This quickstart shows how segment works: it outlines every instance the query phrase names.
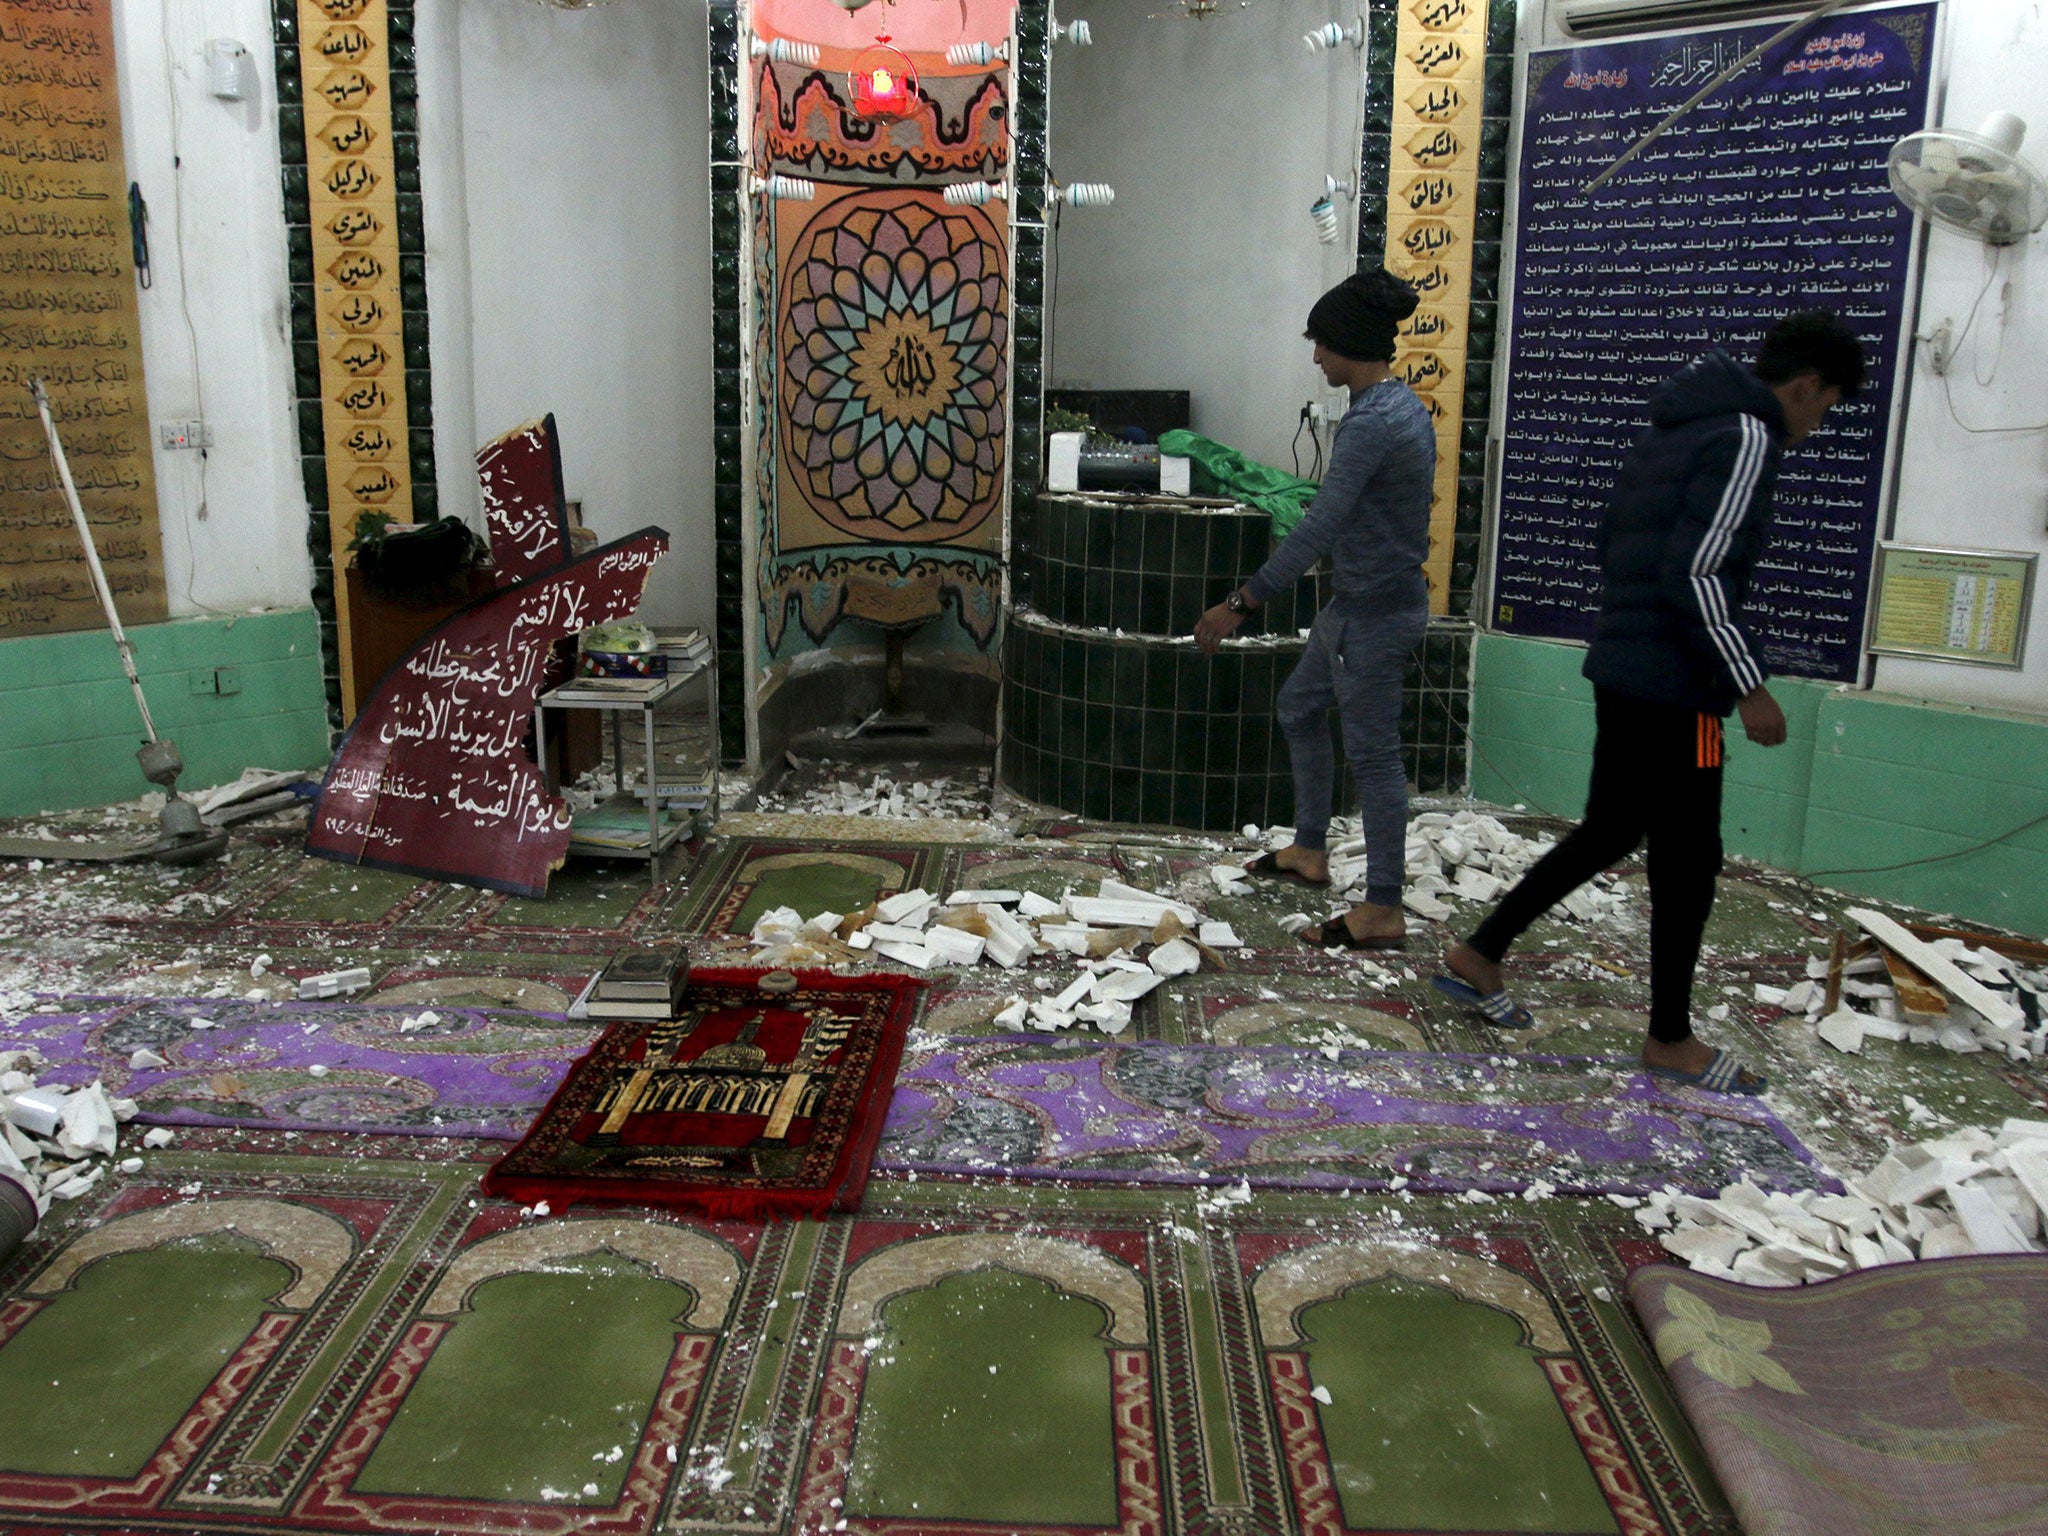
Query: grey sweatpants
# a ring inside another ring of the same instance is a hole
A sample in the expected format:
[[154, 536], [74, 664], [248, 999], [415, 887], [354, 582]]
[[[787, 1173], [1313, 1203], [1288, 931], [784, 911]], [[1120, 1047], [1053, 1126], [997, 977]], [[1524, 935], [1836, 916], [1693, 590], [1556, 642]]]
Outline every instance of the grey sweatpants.
[[1402, 895], [1409, 785], [1399, 743], [1402, 687], [1408, 659], [1423, 637], [1427, 623], [1427, 602], [1391, 610], [1348, 606], [1339, 599], [1316, 616], [1304, 655], [1279, 694], [1276, 711], [1289, 748], [1295, 791], [1295, 844], [1306, 849], [1324, 850], [1333, 809], [1335, 766], [1326, 714], [1333, 707], [1339, 711], [1342, 737], [1359, 796], [1367, 862], [1367, 900], [1377, 905], [1398, 906]]

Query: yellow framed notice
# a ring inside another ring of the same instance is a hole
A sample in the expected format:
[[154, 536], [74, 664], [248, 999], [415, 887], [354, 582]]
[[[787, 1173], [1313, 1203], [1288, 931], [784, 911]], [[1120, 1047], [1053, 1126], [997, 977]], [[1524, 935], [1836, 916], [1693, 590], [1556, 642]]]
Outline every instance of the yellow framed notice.
[[1874, 586], [1876, 597], [1867, 648], [1872, 652], [2013, 669], [2021, 667], [2037, 561], [2036, 554], [1881, 543], [1879, 547]]

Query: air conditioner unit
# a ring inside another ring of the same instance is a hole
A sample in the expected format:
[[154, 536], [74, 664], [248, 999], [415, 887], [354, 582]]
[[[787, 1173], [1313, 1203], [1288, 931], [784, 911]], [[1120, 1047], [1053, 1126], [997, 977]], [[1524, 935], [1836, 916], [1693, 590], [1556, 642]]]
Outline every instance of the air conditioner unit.
[[1559, 39], [1591, 39], [1801, 14], [1813, 10], [1818, 0], [1550, 0], [1546, 8], [1547, 33]]

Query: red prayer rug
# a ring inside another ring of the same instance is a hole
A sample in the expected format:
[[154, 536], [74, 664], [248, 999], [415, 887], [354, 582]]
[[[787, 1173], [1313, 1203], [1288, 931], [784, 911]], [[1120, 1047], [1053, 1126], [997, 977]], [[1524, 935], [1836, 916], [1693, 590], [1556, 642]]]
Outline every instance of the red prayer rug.
[[796, 991], [772, 996], [757, 987], [762, 970], [694, 971], [678, 1018], [616, 1023], [574, 1067], [522, 1140], [483, 1179], [489, 1194], [560, 1209], [577, 1200], [646, 1204], [718, 1218], [752, 1219], [813, 1217], [858, 1206], [885, 1116], [919, 982], [896, 974], [849, 977], [802, 971]]

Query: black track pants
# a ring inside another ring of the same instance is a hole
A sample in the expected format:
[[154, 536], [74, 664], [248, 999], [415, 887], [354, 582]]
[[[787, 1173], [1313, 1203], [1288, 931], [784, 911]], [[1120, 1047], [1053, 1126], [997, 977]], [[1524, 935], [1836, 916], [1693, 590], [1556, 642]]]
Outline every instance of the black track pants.
[[1497, 962], [1536, 919], [1576, 888], [1633, 853], [1647, 838], [1651, 920], [1651, 1038], [1676, 1043], [1691, 1036], [1691, 992], [1698, 956], [1722, 861], [1720, 828], [1723, 736], [1720, 718], [1595, 689], [1596, 738], [1585, 818], [1503, 898], [1468, 941], [1484, 957]]

